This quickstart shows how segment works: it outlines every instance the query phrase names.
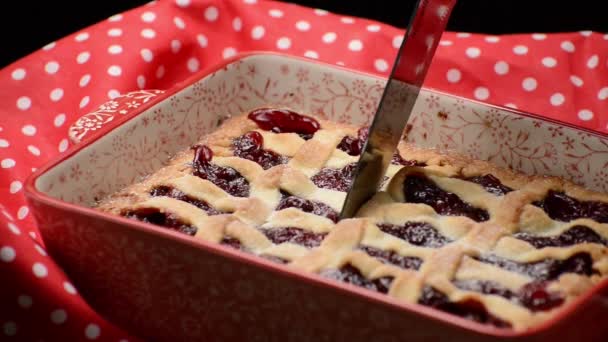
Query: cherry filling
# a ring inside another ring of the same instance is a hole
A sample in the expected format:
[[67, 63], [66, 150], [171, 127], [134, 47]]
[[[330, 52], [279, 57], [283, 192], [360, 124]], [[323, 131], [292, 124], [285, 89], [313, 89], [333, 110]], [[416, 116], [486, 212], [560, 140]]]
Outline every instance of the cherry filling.
[[382, 293], [387, 293], [394, 278], [389, 276], [377, 278], [377, 279], [370, 280], [363, 276], [357, 268], [349, 264], [347, 264], [339, 269], [331, 269], [320, 272], [320, 275], [327, 278], [337, 280], [359, 286], [371, 290]]
[[150, 192], [151, 196], [164, 196], [173, 198], [182, 201], [186, 202], [195, 206], [205, 211], [209, 215], [215, 215], [223, 213], [210, 206], [207, 202], [193, 198], [178, 190], [167, 186], [160, 186], [155, 188]]
[[357, 133], [357, 137], [346, 136], [342, 139], [337, 148], [343, 151], [352, 156], [356, 156], [360, 155], [363, 149], [363, 146], [368, 136], [368, 127], [361, 127]]
[[455, 303], [450, 301], [448, 297], [443, 293], [430, 286], [425, 286], [418, 300], [418, 303], [423, 305], [432, 307], [436, 309], [466, 318], [480, 323], [489, 324], [499, 327], [510, 327], [510, 324], [490, 314], [482, 303], [476, 300], [470, 299]]
[[247, 249], [241, 244], [240, 240], [237, 239], [233, 237], [225, 236], [220, 242], [221, 245], [229, 246], [230, 247], [239, 250], [243, 251], [247, 251]]
[[555, 220], [567, 222], [573, 220], [581, 218], [588, 218], [596, 221], [600, 223], [608, 223], [608, 203], [593, 201], [580, 201], [567, 195], [562, 192], [551, 191], [549, 191], [544, 199], [533, 204], [541, 208], [546, 212], [548, 216]]
[[164, 213], [155, 208], [143, 208], [137, 210], [128, 212], [122, 215], [125, 217], [160, 226], [193, 236], [197, 231], [196, 227], [186, 224], [176, 217], [169, 213]]
[[382, 224], [378, 225], [379, 229], [385, 233], [392, 235], [401, 239], [405, 240], [414, 245], [434, 248], [438, 248], [452, 241], [442, 235], [431, 225], [425, 222], [407, 222], [402, 225]]
[[346, 192], [350, 189], [356, 168], [356, 163], [352, 163], [347, 165], [340, 169], [323, 168], [316, 174], [311, 178], [312, 182], [320, 188], [322, 188], [339, 191]]
[[287, 227], [283, 228], [261, 229], [265, 236], [275, 244], [279, 244], [287, 242], [297, 244], [309, 248], [313, 248], [318, 247], [328, 233], [317, 233], [294, 227]]
[[483, 209], [477, 208], [461, 200], [456, 194], [448, 192], [438, 187], [434, 182], [422, 175], [410, 175], [404, 180], [403, 189], [406, 202], [413, 203], [421, 203], [429, 205], [439, 214], [444, 215], [466, 216], [478, 222], [489, 220], [489, 215], [487, 211]]
[[371, 256], [378, 259], [382, 262], [392, 264], [402, 268], [418, 270], [422, 264], [423, 260], [417, 257], [409, 256], [403, 256], [392, 251], [387, 251], [368, 246], [360, 246], [359, 248]]
[[573, 255], [565, 260], [549, 259], [545, 259], [540, 261], [527, 263], [520, 263], [493, 255], [488, 255], [475, 258], [482, 262], [489, 263], [508, 270], [524, 274], [538, 280], [551, 280], [556, 279], [561, 275], [565, 273], [575, 273], [589, 276], [597, 272], [592, 268], [593, 262], [591, 256], [587, 253], [582, 252]]
[[265, 170], [277, 165], [284, 164], [290, 161], [288, 157], [278, 154], [272, 151], [263, 149], [263, 137], [259, 132], [251, 131], [233, 140], [232, 145], [235, 156], [253, 161], [259, 164]]
[[501, 183], [499, 179], [494, 176], [490, 174], [487, 174], [483, 176], [477, 176], [465, 179], [466, 180], [480, 185], [486, 189], [489, 192], [495, 195], [501, 196], [506, 194], [514, 190], [510, 188]]
[[336, 223], [339, 219], [339, 215], [334, 209], [323, 203], [308, 200], [295, 196], [289, 194], [281, 190], [282, 198], [277, 207], [276, 210], [280, 210], [288, 208], [296, 208], [308, 213], [312, 213], [316, 215], [326, 217]]
[[274, 132], [275, 133], [296, 133], [306, 140], [307, 140], [313, 137], [314, 133], [320, 129], [320, 124], [313, 118], [299, 114], [289, 110], [283, 109], [263, 108], [252, 111], [248, 116], [248, 118], [255, 122], [261, 129]]
[[602, 244], [608, 246], [608, 241], [600, 236], [600, 235], [590, 228], [582, 225], [578, 225], [570, 228], [559, 235], [555, 236], [538, 236], [524, 232], [517, 233], [513, 235], [516, 238], [526, 241], [538, 249], [546, 247], [560, 247], [569, 246], [582, 243], [593, 243]]
[[518, 296], [520, 303], [528, 308], [532, 311], [546, 311], [561, 305], [565, 300], [558, 294], [547, 290], [548, 283], [544, 281], [532, 282], [527, 284], [519, 291]]
[[524, 306], [533, 311], [543, 311], [551, 309], [562, 304], [564, 300], [558, 293], [547, 291], [548, 281], [534, 281], [524, 285], [519, 291], [514, 292], [506, 288], [500, 284], [492, 281], [468, 280], [458, 280], [453, 282], [456, 287], [464, 290], [478, 292], [490, 295], [496, 295], [500, 296]]
[[193, 174], [203, 179], [208, 180], [230, 194], [237, 197], [248, 197], [249, 193], [249, 183], [239, 172], [232, 168], [228, 167], [222, 167], [211, 163], [213, 156], [212, 151], [206, 146], [202, 145], [198, 145], [193, 147], [195, 151], [194, 154], [194, 158], [192, 163], [193, 167]]
[[392, 164], [406, 166], [414, 166], [423, 167], [428, 165], [424, 162], [420, 162], [415, 160], [409, 160], [403, 159], [403, 158], [400, 154], [396, 153], [395, 153], [391, 161]]

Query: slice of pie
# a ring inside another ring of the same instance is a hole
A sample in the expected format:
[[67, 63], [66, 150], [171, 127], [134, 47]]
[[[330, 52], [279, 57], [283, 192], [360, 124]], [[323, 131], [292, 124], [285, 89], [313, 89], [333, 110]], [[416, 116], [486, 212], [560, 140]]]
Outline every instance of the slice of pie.
[[455, 154], [443, 154], [402, 143], [394, 157], [381, 190], [360, 209], [357, 218], [339, 221], [339, 215], [367, 130], [301, 115], [286, 109], [262, 108], [243, 116], [231, 119], [190, 149], [180, 152], [161, 170], [105, 199], [97, 206], [99, 210], [158, 225], [201, 239], [228, 246], [297, 269], [383, 293], [402, 301], [428, 306], [485, 324], [520, 330], [533, 326], [549, 318], [582, 293], [606, 277], [608, 270], [608, 195], [589, 191], [560, 178], [528, 176]]

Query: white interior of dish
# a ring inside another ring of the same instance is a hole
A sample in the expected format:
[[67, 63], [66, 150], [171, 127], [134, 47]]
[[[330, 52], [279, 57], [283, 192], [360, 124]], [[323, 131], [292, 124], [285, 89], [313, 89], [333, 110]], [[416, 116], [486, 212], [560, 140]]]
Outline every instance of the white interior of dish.
[[[76, 204], [90, 206], [99, 199], [157, 170], [175, 153], [193, 144], [203, 135], [213, 131], [225, 117], [239, 114], [263, 105], [287, 106], [303, 113], [312, 113], [331, 120], [359, 125], [369, 122], [378, 104], [385, 80], [314, 62], [282, 56], [262, 54], [246, 57], [200, 79], [118, 127], [39, 177], [36, 182], [37, 189], [53, 197]], [[423, 90], [416, 104], [410, 123], [412, 128], [406, 139], [420, 146], [456, 151], [475, 158], [486, 160], [530, 174], [562, 176], [592, 189], [607, 191], [608, 139], [577, 130], [463, 99]]]

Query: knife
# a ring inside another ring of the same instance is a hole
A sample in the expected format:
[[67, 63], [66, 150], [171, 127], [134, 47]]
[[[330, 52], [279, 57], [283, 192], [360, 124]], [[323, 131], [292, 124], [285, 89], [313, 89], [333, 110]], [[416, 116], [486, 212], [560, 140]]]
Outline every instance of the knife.
[[431, 62], [456, 0], [419, 0], [408, 26], [378, 107], [369, 130], [368, 136], [356, 167], [352, 184], [347, 195], [340, 215], [342, 219], [355, 216], [360, 207], [376, 193], [389, 165], [400, 140], [417, 98]]

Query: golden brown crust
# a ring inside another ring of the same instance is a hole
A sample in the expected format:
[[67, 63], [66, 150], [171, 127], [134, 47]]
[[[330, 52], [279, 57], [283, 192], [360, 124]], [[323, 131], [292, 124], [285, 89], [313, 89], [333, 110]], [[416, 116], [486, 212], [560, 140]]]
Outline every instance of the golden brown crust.
[[[367, 279], [393, 278], [387, 295], [413, 304], [419, 299], [424, 288], [430, 286], [446, 295], [453, 302], [472, 300], [482, 303], [490, 314], [519, 330], [528, 328], [553, 316], [561, 307], [545, 311], [531, 311], [520, 303], [498, 296], [458, 288], [453, 281], [490, 281], [514, 292], [536, 279], [531, 276], [477, 260], [479, 256], [492, 255], [520, 263], [529, 263], [549, 259], [564, 260], [578, 253], [589, 253], [596, 274], [590, 276], [567, 273], [550, 282], [549, 289], [563, 297], [566, 304], [608, 275], [608, 250], [605, 245], [594, 243], [580, 243], [565, 247], [549, 247], [538, 249], [527, 242], [513, 237], [514, 233], [523, 232], [539, 236], [556, 236], [577, 225], [584, 225], [608, 241], [608, 225], [585, 218], [564, 222], [554, 221], [540, 208], [531, 203], [543, 199], [550, 190], [560, 191], [576, 199], [608, 202], [608, 195], [590, 191], [557, 177], [529, 176], [456, 154], [418, 148], [401, 142], [398, 153], [405, 159], [427, 164], [423, 167], [391, 165], [387, 173], [389, 179], [381, 191], [361, 208], [356, 218], [335, 223], [327, 218], [293, 208], [275, 210], [281, 199], [280, 189], [304, 199], [323, 203], [339, 212], [345, 196], [344, 192], [319, 188], [309, 179], [323, 168], [341, 168], [359, 159], [336, 148], [345, 135], [356, 135], [356, 128], [319, 119], [322, 128], [308, 141], [293, 133], [276, 134], [259, 129], [255, 123], [242, 116], [227, 120], [220, 129], [201, 139], [199, 143], [208, 146], [214, 153], [213, 163], [236, 170], [250, 183], [250, 195], [246, 198], [232, 196], [211, 182], [192, 175], [192, 150], [185, 150], [179, 153], [164, 167], [147, 178], [116, 193], [100, 202], [97, 209], [119, 215], [142, 208], [150, 208], [169, 213], [183, 222], [197, 228], [195, 237], [217, 243], [226, 238], [236, 239], [247, 252], [283, 259], [291, 268], [317, 273], [349, 265], [355, 268]], [[466, 203], [487, 211], [489, 220], [477, 222], [467, 217], [440, 215], [432, 207], [425, 204], [405, 203], [403, 183], [411, 175], [423, 175], [445, 191], [455, 194]], [[254, 162], [233, 156], [231, 141], [249, 131], [258, 131], [264, 137], [264, 148], [290, 158], [288, 163], [265, 170]], [[407, 221], [429, 225], [450, 242], [442, 246], [428, 247], [414, 244], [385, 232], [379, 227], [383, 224], [404, 225]], [[291, 242], [274, 244], [263, 231], [293, 227], [312, 234], [327, 234], [318, 247], [311, 248]], [[158, 185], [176, 189], [190, 197], [207, 203], [223, 214], [210, 216], [193, 205], [168, 197], [149, 195]], [[392, 253], [396, 256], [419, 259], [422, 264], [418, 270], [405, 268], [385, 262], [364, 252], [362, 246]], [[490, 193], [482, 186], [464, 179], [488, 174], [495, 176], [500, 182], [514, 190], [501, 196]]]

